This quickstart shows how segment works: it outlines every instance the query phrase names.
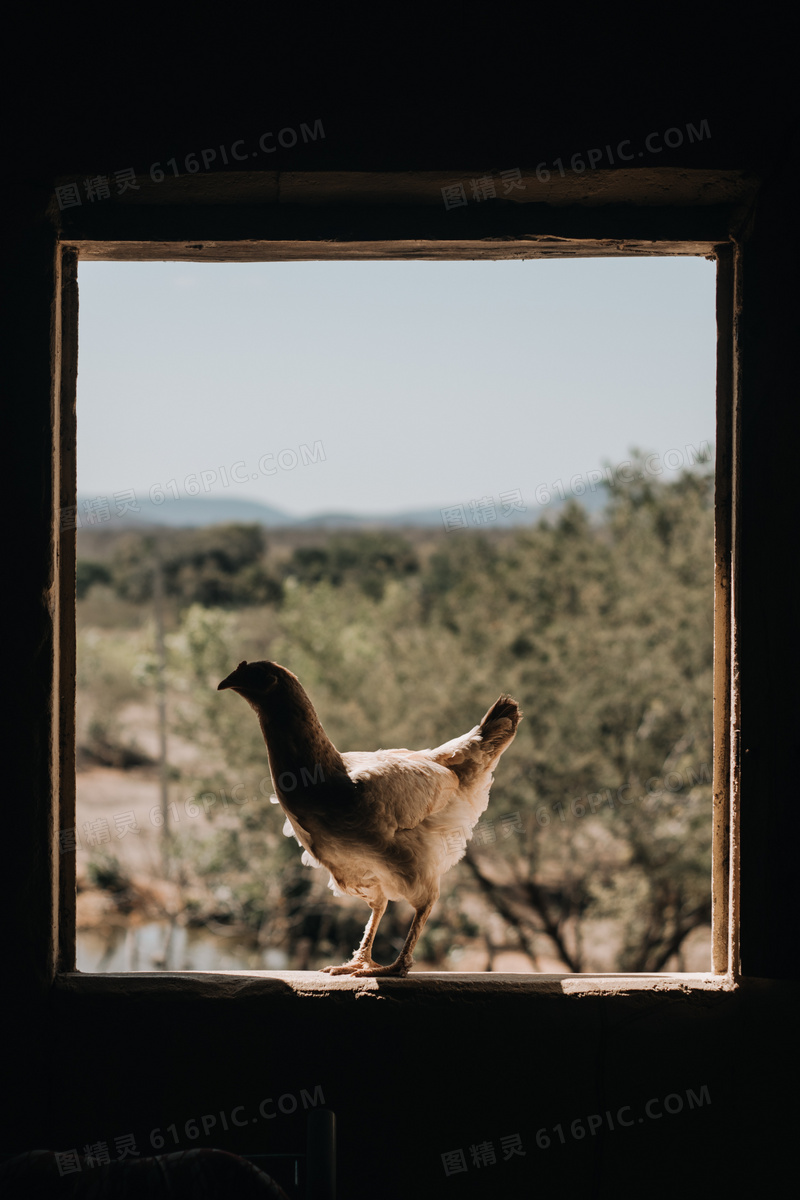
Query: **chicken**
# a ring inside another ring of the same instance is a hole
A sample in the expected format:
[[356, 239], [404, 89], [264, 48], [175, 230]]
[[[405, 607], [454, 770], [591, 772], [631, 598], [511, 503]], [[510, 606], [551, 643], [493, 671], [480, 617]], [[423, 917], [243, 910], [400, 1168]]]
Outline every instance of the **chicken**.
[[[438, 897], [440, 877], [464, 856], [467, 838], [487, 806], [496, 762], [513, 741], [521, 714], [516, 700], [502, 694], [479, 723], [467, 733], [431, 750], [394, 749], [340, 754], [326, 735], [309, 698], [295, 674], [274, 662], [244, 662], [218, 685], [218, 690], [231, 689], [243, 697], [256, 713], [265, 740], [276, 797], [287, 818], [289, 829], [304, 849], [303, 862], [329, 869], [333, 891], [363, 898], [372, 911], [361, 942], [348, 963], [323, 968], [327, 973], [360, 976], [405, 976], [411, 966], [414, 947]], [[415, 911], [406, 941], [396, 961], [383, 967], [372, 959], [373, 941], [389, 900], [406, 899]]]

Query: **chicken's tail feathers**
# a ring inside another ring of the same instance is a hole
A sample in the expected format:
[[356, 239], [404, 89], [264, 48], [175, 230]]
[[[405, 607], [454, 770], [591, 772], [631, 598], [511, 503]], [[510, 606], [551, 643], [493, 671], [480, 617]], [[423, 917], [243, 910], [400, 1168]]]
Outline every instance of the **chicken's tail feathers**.
[[519, 704], [509, 695], [503, 693], [489, 709], [480, 723], [481, 740], [485, 748], [494, 756], [502, 752], [512, 741], [522, 716]]

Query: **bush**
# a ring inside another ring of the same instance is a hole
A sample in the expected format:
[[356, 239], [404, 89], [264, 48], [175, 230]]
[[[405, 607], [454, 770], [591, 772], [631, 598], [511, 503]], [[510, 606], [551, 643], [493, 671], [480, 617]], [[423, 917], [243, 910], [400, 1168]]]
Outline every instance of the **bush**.
[[180, 607], [198, 603], [206, 607], [234, 607], [279, 603], [283, 594], [280, 582], [269, 575], [262, 563], [267, 549], [263, 530], [259, 525], [228, 524], [193, 530], [162, 531], [155, 535], [130, 534], [119, 541], [112, 560], [111, 579], [119, 596], [136, 603], [150, 602], [153, 598], [155, 561], [156, 554], [161, 562], [164, 594], [177, 599]]
[[77, 564], [76, 586], [78, 600], [84, 599], [92, 587], [97, 584], [109, 585], [112, 579], [111, 572], [105, 564], [87, 560], [79, 560]]

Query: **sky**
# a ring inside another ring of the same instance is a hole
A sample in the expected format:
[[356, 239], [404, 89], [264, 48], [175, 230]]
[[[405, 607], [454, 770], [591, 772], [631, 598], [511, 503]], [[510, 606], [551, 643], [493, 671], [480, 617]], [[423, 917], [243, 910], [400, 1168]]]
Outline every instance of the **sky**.
[[528, 509], [546, 494], [594, 483], [588, 472], [627, 461], [633, 446], [655, 455], [648, 468], [668, 479], [690, 457], [686, 447], [714, 442], [715, 380], [715, 266], [705, 259], [680, 257], [440, 262], [318, 262], [245, 264], [84, 262], [79, 265], [78, 486], [82, 494], [190, 495], [255, 500], [300, 516], [333, 511], [385, 514], [519, 494]]

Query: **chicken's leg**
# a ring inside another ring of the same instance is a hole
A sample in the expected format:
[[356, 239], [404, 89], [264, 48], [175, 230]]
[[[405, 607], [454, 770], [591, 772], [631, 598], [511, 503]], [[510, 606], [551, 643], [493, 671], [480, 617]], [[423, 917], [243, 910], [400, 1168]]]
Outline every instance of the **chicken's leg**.
[[327, 966], [320, 970], [333, 975], [344, 974], [361, 973], [362, 968], [369, 974], [369, 968], [383, 969], [371, 958], [372, 947], [379, 923], [387, 908], [387, 901], [384, 897], [370, 905], [372, 911], [359, 947], [354, 953], [350, 962], [337, 966]]
[[402, 950], [396, 961], [388, 966], [381, 966], [371, 963], [353, 971], [353, 976], [364, 977], [406, 977], [413, 960], [413, 950], [433, 907], [437, 896], [420, 908], [416, 909], [414, 917]]

